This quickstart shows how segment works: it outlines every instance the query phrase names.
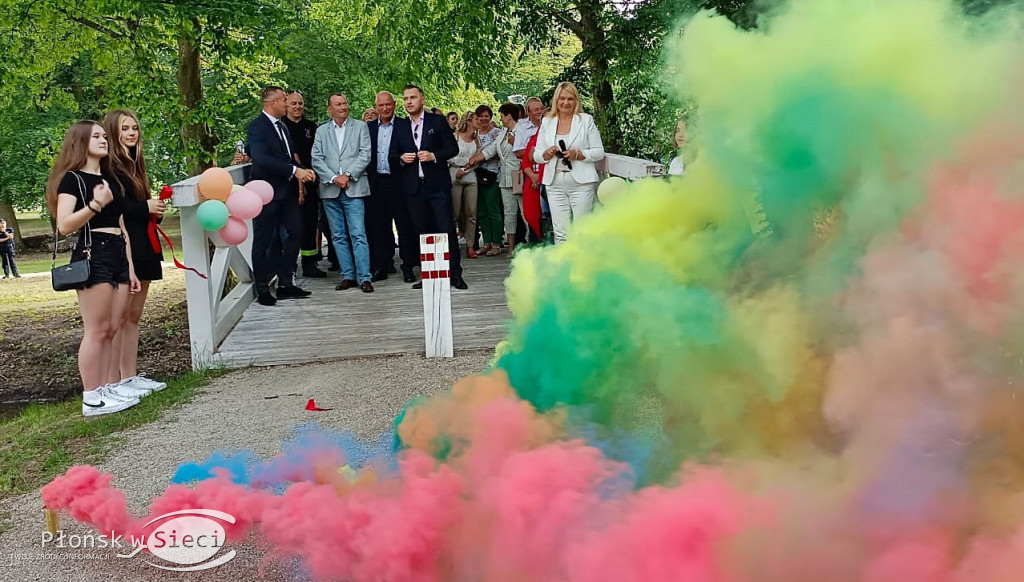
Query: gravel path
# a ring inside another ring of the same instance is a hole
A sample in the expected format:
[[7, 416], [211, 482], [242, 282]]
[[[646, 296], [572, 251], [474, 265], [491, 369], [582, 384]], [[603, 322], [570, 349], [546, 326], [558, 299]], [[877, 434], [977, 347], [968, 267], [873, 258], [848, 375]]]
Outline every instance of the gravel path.
[[[181, 463], [205, 459], [213, 450], [250, 448], [263, 457], [276, 454], [294, 426], [316, 421], [329, 428], [353, 430], [359, 437], [373, 439], [390, 430], [394, 418], [413, 396], [439, 393], [461, 377], [483, 370], [492, 355], [492, 351], [461, 354], [450, 360], [428, 360], [417, 355], [352, 360], [310, 365], [242, 370], [217, 379], [189, 404], [166, 415], [164, 419], [123, 434], [123, 443], [99, 469], [116, 475], [115, 485], [125, 491], [132, 513], [141, 514], [152, 497], [161, 493], [169, 484], [173, 472]], [[59, 556], [41, 558], [41, 534], [45, 528], [39, 491], [0, 503], [0, 527], [7, 528], [0, 536], [0, 580], [13, 582], [42, 581], [78, 582], [121, 581], [265, 580], [269, 582], [308, 580], [297, 561], [266, 560], [267, 553], [251, 541], [236, 547], [238, 555], [228, 563], [207, 571], [183, 573], [158, 570], [137, 557], [120, 560], [111, 549], [46, 549]], [[66, 535], [87, 533], [91, 530], [62, 515], [61, 526]], [[310, 397], [330, 412], [308, 412], [303, 408]]]

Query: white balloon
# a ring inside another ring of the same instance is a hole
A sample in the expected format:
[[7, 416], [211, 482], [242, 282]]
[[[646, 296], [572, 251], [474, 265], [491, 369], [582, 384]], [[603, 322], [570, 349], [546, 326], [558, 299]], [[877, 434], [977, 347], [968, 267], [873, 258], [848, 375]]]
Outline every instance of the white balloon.
[[597, 190], [597, 196], [600, 202], [606, 203], [612, 198], [616, 196], [624, 190], [628, 183], [625, 179], [617, 176], [610, 176], [600, 183]]

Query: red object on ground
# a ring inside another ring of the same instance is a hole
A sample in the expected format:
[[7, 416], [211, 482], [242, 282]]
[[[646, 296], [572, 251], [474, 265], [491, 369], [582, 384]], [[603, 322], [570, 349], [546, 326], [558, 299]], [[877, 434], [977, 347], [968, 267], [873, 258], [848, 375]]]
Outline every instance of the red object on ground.
[[308, 401], [305, 409], [308, 411], [328, 411], [333, 409], [327, 408], [322, 408], [316, 405], [315, 400], [311, 398]]

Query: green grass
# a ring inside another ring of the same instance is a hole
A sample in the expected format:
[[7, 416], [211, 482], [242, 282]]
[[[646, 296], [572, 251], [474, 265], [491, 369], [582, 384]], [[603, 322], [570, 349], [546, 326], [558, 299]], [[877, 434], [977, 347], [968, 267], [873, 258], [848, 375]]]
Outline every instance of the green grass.
[[[52, 257], [41, 259], [23, 259], [17, 256], [15, 260], [20, 274], [29, 274], [33, 273], [46, 272], [51, 269], [52, 261]], [[66, 259], [63, 261], [58, 261], [58, 264], [64, 264], [68, 261]]]
[[74, 464], [94, 464], [101, 461], [105, 455], [118, 441], [115, 433], [143, 425], [160, 418], [163, 413], [190, 401], [211, 378], [222, 375], [223, 369], [187, 373], [168, 382], [167, 389], [145, 397], [139, 405], [119, 413], [89, 418], [82, 417], [80, 399], [59, 403], [30, 405], [14, 417], [0, 422], [0, 433], [5, 437], [0, 445], [0, 499], [32, 491], [44, 485]]

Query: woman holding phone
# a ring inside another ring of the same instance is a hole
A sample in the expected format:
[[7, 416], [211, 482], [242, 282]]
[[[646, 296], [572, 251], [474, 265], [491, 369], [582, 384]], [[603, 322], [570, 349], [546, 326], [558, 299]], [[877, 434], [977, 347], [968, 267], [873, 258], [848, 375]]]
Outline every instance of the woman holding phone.
[[108, 383], [107, 376], [112, 350], [112, 343], [128, 301], [129, 293], [138, 293], [140, 285], [132, 264], [128, 238], [123, 221], [123, 197], [109, 169], [107, 137], [103, 127], [95, 121], [85, 120], [73, 124], [69, 129], [46, 186], [46, 202], [58, 232], [65, 235], [79, 231], [78, 241], [72, 253], [72, 261], [89, 259], [90, 275], [77, 291], [79, 307], [84, 327], [83, 337], [78, 352], [78, 362], [83, 388], [83, 416], [93, 416], [117, 412], [138, 404], [140, 393], [130, 388]]

